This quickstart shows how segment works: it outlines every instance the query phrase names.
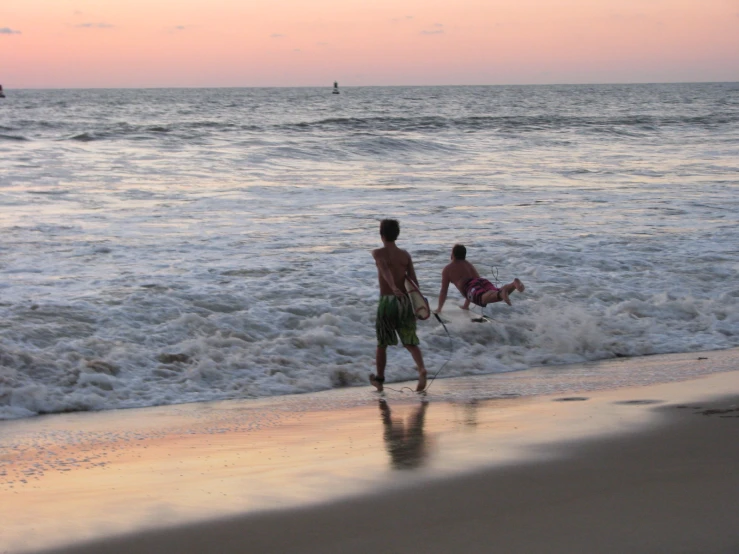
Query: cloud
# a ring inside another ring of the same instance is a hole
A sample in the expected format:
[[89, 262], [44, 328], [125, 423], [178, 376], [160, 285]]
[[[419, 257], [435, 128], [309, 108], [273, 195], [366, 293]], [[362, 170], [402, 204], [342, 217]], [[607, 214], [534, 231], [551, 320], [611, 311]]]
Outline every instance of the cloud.
[[439, 23], [435, 23], [433, 27], [435, 27], [433, 29], [421, 31], [420, 35], [435, 35], [444, 34], [444, 25]]
[[395, 18], [392, 18], [391, 21], [396, 23], [399, 22], [403, 22], [410, 21], [414, 19], [414, 16], [410, 15], [407, 15], [407, 16]]
[[114, 28], [114, 26], [110, 24], [104, 23], [81, 23], [83, 24], [78, 24], [74, 26], [77, 28], [90, 28], [107, 29]]
[[274, 33], [269, 36], [274, 39], [285, 38], [286, 36], [286, 35], [278, 33]]
[[2, 28], [0, 28], [0, 34], [6, 34], [10, 35], [15, 34], [22, 34], [21, 31], [16, 30], [6, 27]]
[[186, 29], [186, 26], [182, 25], [178, 25], [173, 28], [176, 30], [181, 31]]

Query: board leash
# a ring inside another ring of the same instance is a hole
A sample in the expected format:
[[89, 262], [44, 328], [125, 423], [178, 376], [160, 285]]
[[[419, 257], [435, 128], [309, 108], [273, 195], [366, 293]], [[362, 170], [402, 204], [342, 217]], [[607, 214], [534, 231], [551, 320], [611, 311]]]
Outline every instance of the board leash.
[[431, 380], [426, 387], [423, 392], [427, 392], [440, 372], [442, 371], [451, 360], [453, 356], [454, 352], [453, 340], [444, 322], [441, 318], [438, 313], [433, 313], [438, 322], [441, 324], [445, 331], [449, 340], [449, 348], [450, 352], [448, 358], [444, 363], [434, 375]]
[[490, 271], [493, 279], [493, 282], [496, 286], [497, 288], [499, 281], [499, 272], [497, 266], [489, 266]]

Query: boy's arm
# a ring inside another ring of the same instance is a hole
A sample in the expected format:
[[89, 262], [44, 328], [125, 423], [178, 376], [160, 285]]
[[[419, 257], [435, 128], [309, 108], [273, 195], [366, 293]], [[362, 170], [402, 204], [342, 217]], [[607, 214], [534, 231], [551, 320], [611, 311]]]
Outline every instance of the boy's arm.
[[438, 306], [434, 313], [441, 313], [442, 309], [447, 297], [448, 289], [450, 281], [448, 273], [445, 268], [442, 272], [442, 282], [438, 300]]
[[406, 274], [414, 283], [420, 287], [415, 272], [411, 256], [408, 253], [408, 266]]

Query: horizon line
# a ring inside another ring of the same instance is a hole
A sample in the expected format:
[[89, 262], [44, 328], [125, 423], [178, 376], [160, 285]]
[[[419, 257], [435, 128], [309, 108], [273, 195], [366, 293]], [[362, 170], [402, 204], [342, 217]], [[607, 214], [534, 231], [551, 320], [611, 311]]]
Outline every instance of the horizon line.
[[[497, 87], [550, 86], [598, 86], [621, 85], [625, 86], [634, 85], [668, 85], [691, 84], [737, 84], [739, 80], [735, 81], [639, 81], [585, 82], [522, 83], [492, 84], [427, 84], [405, 85], [344, 85], [339, 88], [399, 88], [464, 87]], [[301, 88], [310, 89], [333, 88], [333, 82], [326, 85], [263, 85], [259, 86], [241, 85], [183, 86], [179, 85], [167, 86], [86, 86], [58, 87], [54, 86], [44, 87], [27, 87], [9, 88], [5, 84], [3, 91], [14, 90], [18, 91], [25, 90], [157, 90], [180, 89], [199, 89], [203, 90], [212, 89], [292, 89]]]

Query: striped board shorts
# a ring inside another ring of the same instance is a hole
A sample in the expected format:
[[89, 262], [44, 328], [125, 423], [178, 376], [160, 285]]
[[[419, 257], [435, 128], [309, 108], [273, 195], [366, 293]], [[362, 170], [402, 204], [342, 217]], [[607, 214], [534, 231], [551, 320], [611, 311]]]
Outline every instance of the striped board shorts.
[[465, 286], [465, 295], [468, 300], [476, 305], [484, 307], [486, 304], [482, 299], [483, 295], [491, 291], [497, 291], [501, 290], [494, 286], [491, 282], [484, 278], [479, 277], [468, 280]]

